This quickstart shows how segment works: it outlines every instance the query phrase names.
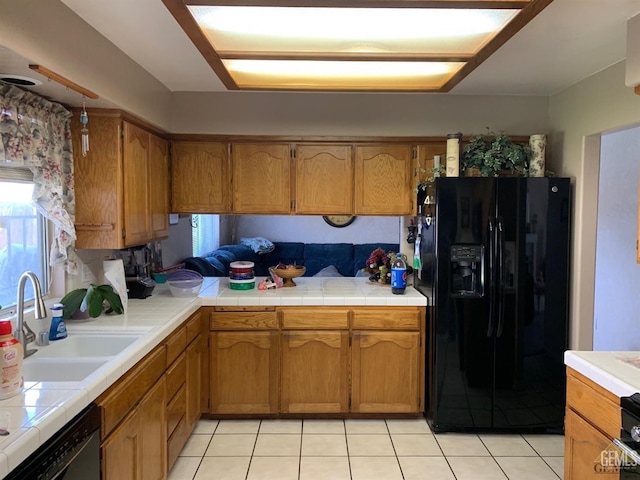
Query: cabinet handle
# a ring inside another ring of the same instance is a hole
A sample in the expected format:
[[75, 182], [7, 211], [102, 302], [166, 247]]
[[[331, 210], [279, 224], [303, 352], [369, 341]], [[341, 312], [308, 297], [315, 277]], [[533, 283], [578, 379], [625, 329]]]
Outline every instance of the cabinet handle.
[[115, 226], [114, 224], [75, 224], [76, 230], [87, 231], [103, 231], [114, 230]]

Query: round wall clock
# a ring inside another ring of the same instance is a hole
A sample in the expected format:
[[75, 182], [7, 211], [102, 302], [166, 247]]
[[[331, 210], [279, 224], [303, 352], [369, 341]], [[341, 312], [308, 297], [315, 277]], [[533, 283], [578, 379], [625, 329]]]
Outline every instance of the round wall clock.
[[349, 225], [354, 221], [356, 217], [352, 215], [330, 215], [326, 216], [322, 216], [325, 222], [334, 227], [340, 228], [345, 227]]

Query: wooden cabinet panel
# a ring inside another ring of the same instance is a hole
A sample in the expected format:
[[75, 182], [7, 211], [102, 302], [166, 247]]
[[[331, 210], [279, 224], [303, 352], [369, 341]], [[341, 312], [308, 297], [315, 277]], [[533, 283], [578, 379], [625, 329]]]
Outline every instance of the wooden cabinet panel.
[[351, 411], [372, 413], [377, 412], [418, 412], [420, 407], [420, 350], [420, 332], [371, 331], [365, 332], [353, 332], [353, 338], [351, 355], [352, 371], [352, 396]]
[[166, 449], [167, 440], [166, 423], [166, 413], [165, 380], [163, 376], [141, 401], [137, 409], [140, 413], [140, 423], [142, 447], [143, 454], [141, 458], [142, 466], [142, 478], [146, 480], [162, 480], [166, 478], [167, 474]]
[[288, 214], [291, 210], [292, 187], [291, 182], [291, 156], [289, 144], [278, 144], [260, 143], [249, 144], [237, 143], [232, 145], [231, 153], [233, 178], [233, 213], [274, 214]]
[[185, 351], [186, 355], [187, 368], [186, 377], [186, 389], [187, 395], [186, 402], [186, 415], [187, 427], [191, 432], [200, 418], [202, 412], [201, 405], [201, 394], [203, 386], [202, 382], [203, 374], [203, 364], [205, 360], [206, 345], [203, 336], [199, 335], [191, 343]]
[[362, 307], [353, 309], [352, 329], [365, 329], [384, 330], [388, 329], [397, 330], [416, 330], [420, 329], [421, 323], [421, 318], [424, 318], [425, 314], [424, 308], [412, 307], [397, 307], [386, 309], [381, 309], [377, 307], [371, 308]]
[[281, 408], [283, 413], [338, 413], [348, 411], [348, 331], [311, 331], [299, 332], [289, 331], [282, 334], [282, 377]]
[[127, 417], [101, 446], [101, 478], [104, 480], [140, 480], [142, 477], [143, 455], [140, 426], [141, 422], [140, 417], [140, 413], [136, 410]]
[[173, 142], [171, 157], [172, 173], [171, 177], [172, 193], [172, 211], [176, 213], [229, 213], [231, 209], [231, 180], [228, 151], [228, 144], [215, 142]]
[[187, 340], [186, 327], [182, 326], [177, 329], [165, 340], [165, 343], [167, 351], [166, 362], [167, 360], [167, 366], [171, 365], [185, 349], [187, 345]]
[[184, 383], [183, 383], [177, 393], [170, 400], [167, 405], [167, 435], [170, 437], [178, 425], [182, 422], [186, 422], [187, 389]]
[[134, 246], [149, 242], [152, 238], [150, 211], [149, 172], [149, 133], [131, 124], [124, 122], [123, 159], [123, 167], [125, 172], [124, 179], [124, 214], [125, 246]]
[[352, 145], [312, 145], [299, 145], [295, 147], [296, 180], [295, 211], [299, 214], [350, 214], [353, 210], [353, 172]]
[[187, 367], [186, 356], [183, 352], [179, 357], [166, 371], [167, 391], [167, 399], [170, 400], [174, 397], [180, 388], [184, 385], [187, 373]]
[[169, 151], [167, 141], [154, 135], [150, 135], [149, 140], [149, 178], [151, 226], [153, 239], [163, 239], [169, 237], [169, 231], [168, 218], [170, 211], [170, 194]]
[[611, 440], [604, 435], [571, 409], [567, 407], [565, 419], [565, 441], [564, 474], [564, 480], [616, 480], [620, 478], [619, 472], [602, 472], [598, 461], [603, 450], [610, 448]]
[[410, 215], [413, 211], [413, 190], [415, 186], [411, 172], [413, 147], [409, 145], [375, 145], [371, 146], [356, 146], [355, 165], [355, 214], [388, 215]]
[[619, 405], [619, 398], [595, 384], [585, 377], [569, 369], [567, 377], [567, 405], [580, 413], [583, 417], [588, 419], [590, 423], [612, 439], [618, 437], [620, 433], [621, 417], [621, 408]]
[[278, 412], [279, 376], [278, 332], [253, 331], [241, 332], [228, 332], [222, 331], [210, 333], [210, 386], [211, 413], [274, 413]]
[[312, 308], [306, 307], [301, 308], [293, 307], [289, 307], [281, 310], [282, 329], [348, 329], [349, 323], [349, 309]]
[[210, 326], [211, 330], [244, 330], [267, 329], [278, 329], [278, 324], [277, 317], [274, 310], [269, 312], [214, 312], [210, 314]]

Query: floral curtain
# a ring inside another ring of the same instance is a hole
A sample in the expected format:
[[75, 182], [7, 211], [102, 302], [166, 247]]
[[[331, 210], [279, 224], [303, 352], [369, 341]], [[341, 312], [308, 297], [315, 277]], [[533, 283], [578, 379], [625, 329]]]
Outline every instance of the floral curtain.
[[47, 100], [33, 93], [14, 86], [0, 82], [0, 166], [28, 167], [33, 172], [34, 184], [33, 202], [40, 213], [53, 223], [55, 232], [51, 250], [50, 265], [63, 263], [68, 273], [77, 273], [77, 259], [74, 246], [76, 237], [74, 225], [75, 204], [74, 190], [72, 147], [70, 125], [71, 112], [61, 105]]

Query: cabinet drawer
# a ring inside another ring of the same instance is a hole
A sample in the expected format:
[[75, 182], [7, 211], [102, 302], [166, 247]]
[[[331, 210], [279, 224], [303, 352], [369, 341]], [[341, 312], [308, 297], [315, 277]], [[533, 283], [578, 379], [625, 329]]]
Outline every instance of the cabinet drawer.
[[191, 343], [200, 332], [201, 330], [201, 322], [202, 314], [199, 312], [191, 316], [191, 318], [187, 321], [186, 328], [186, 341], [187, 345]]
[[348, 318], [349, 310], [345, 309], [338, 309], [336, 310], [324, 308], [318, 308], [314, 309], [306, 308], [288, 308], [281, 310], [282, 328], [287, 329], [348, 329]]
[[131, 369], [120, 381], [98, 398], [97, 402], [101, 409], [102, 422], [101, 439], [104, 439], [142, 398], [145, 394], [165, 372], [166, 366], [166, 354], [164, 348], [158, 348], [148, 355]]
[[275, 311], [271, 312], [214, 312], [210, 314], [210, 330], [235, 330], [274, 329], [278, 328], [277, 316]]
[[185, 382], [186, 376], [186, 356], [183, 352], [167, 371], [166, 375], [167, 381], [167, 400], [171, 400], [179, 389]]
[[352, 329], [390, 329], [413, 330], [420, 330], [421, 318], [420, 309], [413, 307], [402, 307], [380, 308], [373, 307], [371, 308], [359, 308], [353, 310]]
[[170, 436], [181, 420], [185, 418], [186, 414], [186, 388], [183, 384], [178, 392], [167, 405], [167, 435]]
[[169, 471], [173, 466], [187, 441], [190, 435], [186, 424], [186, 420], [184, 417], [176, 427], [168, 440], [167, 451], [167, 461]]
[[173, 363], [179, 355], [183, 352], [186, 347], [187, 343], [187, 335], [185, 327], [180, 327], [165, 340], [165, 344], [167, 349], [167, 367]]
[[568, 369], [567, 380], [567, 405], [612, 439], [620, 436], [621, 420], [620, 406], [618, 405], [619, 399], [609, 392], [578, 373]]

